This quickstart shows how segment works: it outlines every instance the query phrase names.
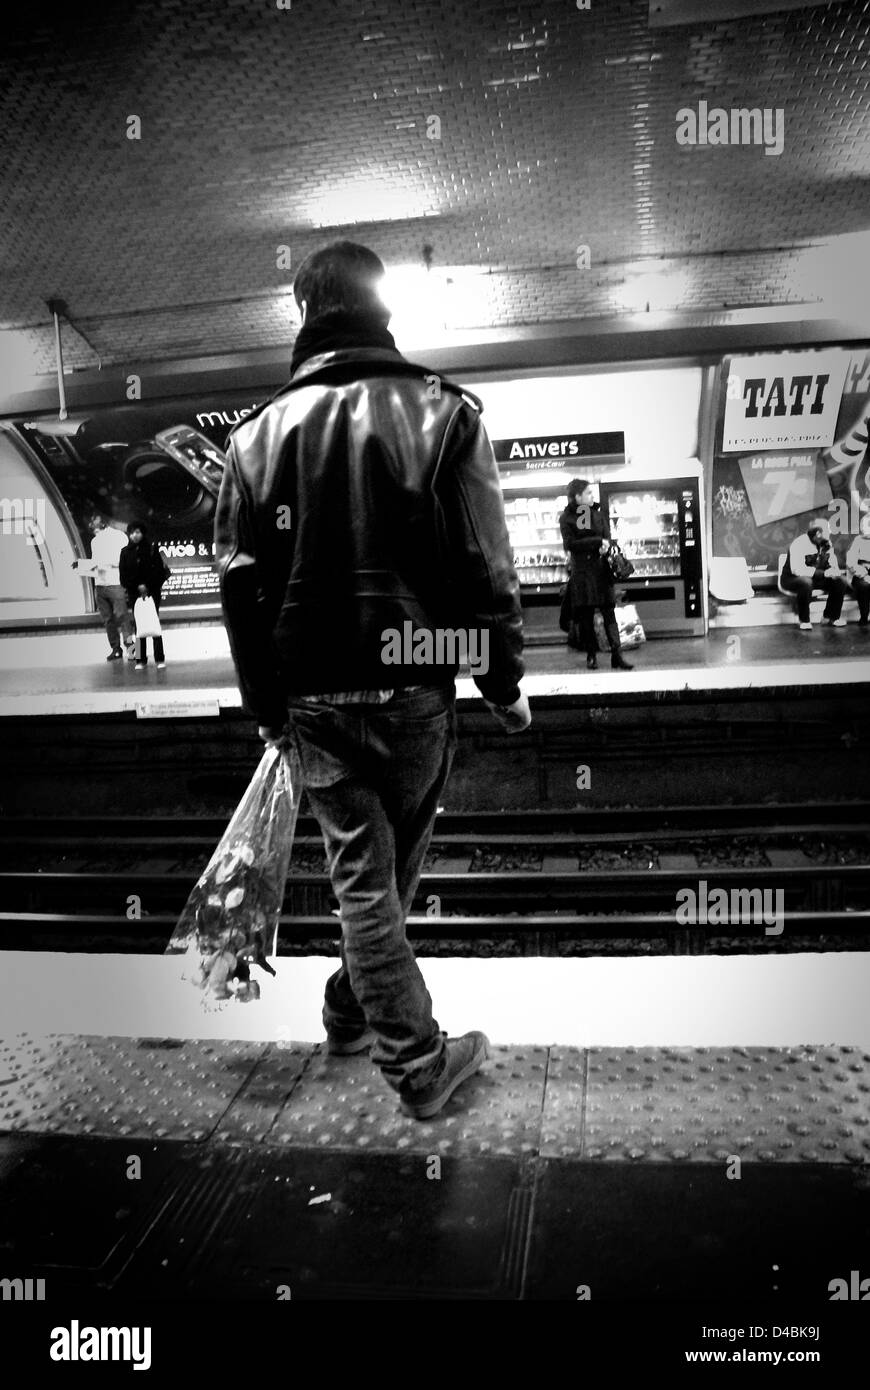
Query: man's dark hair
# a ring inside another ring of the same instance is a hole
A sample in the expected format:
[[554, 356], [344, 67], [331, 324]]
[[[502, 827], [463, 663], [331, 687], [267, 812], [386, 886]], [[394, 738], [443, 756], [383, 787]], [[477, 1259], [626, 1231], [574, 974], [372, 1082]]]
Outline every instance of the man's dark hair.
[[376, 317], [386, 324], [391, 314], [380, 298], [379, 285], [386, 270], [379, 257], [365, 246], [349, 241], [336, 241], [306, 257], [297, 271], [292, 291], [300, 310], [303, 301], [307, 302], [307, 324], [328, 314], [363, 314]]

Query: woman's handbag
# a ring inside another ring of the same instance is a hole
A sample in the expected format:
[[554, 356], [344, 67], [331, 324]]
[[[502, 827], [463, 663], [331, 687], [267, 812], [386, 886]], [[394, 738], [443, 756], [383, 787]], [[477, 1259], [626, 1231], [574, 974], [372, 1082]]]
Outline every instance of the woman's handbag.
[[139, 597], [136, 601], [134, 607], [134, 618], [137, 638], [141, 639], [159, 637], [163, 635], [154, 601], [151, 597]]
[[611, 541], [610, 546], [604, 558], [607, 567], [614, 582], [621, 582], [629, 578], [634, 572], [635, 568], [631, 561], [623, 554], [618, 542]]

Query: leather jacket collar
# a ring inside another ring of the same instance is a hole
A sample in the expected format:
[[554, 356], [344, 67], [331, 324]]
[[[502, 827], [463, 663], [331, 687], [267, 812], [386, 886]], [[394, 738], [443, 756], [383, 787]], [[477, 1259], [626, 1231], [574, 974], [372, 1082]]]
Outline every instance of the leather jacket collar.
[[305, 360], [298, 368], [289, 381], [230, 431], [230, 436], [243, 425], [247, 424], [269, 405], [291, 390], [318, 381], [339, 382], [344, 378], [352, 379], [367, 375], [398, 374], [427, 379], [438, 377], [441, 390], [450, 390], [471, 404], [480, 415], [483, 411], [483, 404], [475, 395], [445, 377], [440, 377], [431, 368], [411, 362], [398, 351], [385, 348], [352, 348], [321, 353]]
[[[348, 363], [370, 366], [381, 364], [385, 367], [397, 365], [411, 366], [398, 350], [376, 347], [365, 348], [359, 347], [324, 352], [306, 359], [293, 374], [288, 384], [295, 384], [308, 377], [332, 367], [339, 368]], [[420, 371], [425, 369], [415, 368]]]

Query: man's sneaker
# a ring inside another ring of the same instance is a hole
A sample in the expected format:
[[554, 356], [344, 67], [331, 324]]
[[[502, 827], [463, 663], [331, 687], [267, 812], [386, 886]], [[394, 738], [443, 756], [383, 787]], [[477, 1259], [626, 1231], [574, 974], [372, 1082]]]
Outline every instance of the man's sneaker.
[[135, 666], [135, 671], [141, 671], [146, 669], [146, 664], [141, 662], [137, 662]]
[[369, 1049], [376, 1040], [376, 1035], [373, 1030], [368, 1029], [357, 1037], [352, 1039], [342, 1039], [327, 1035], [327, 1049], [330, 1055], [343, 1056], [357, 1055]]
[[122, 659], [122, 653], [120, 649], [113, 649], [106, 658], [106, 662], [110, 662]]
[[482, 1032], [472, 1031], [457, 1039], [446, 1039], [447, 1065], [441, 1077], [430, 1085], [401, 1099], [400, 1108], [403, 1113], [419, 1120], [429, 1119], [439, 1112], [456, 1089], [479, 1069], [489, 1055], [489, 1045], [487, 1037]]
[[165, 660], [157, 661], [156, 664], [157, 669], [163, 669], [167, 666]]
[[823, 623], [826, 625], [836, 627], [845, 627], [847, 623], [845, 618], [840, 617], [835, 620], [832, 620], [828, 618], [823, 618]]
[[812, 631], [812, 624], [809, 622], [801, 622], [799, 625], [800, 630], [805, 631]]

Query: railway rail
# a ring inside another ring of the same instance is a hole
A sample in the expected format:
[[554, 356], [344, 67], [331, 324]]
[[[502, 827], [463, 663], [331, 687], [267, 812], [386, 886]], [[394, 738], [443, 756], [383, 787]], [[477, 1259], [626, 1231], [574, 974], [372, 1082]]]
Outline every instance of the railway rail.
[[[870, 803], [647, 808], [440, 814], [427, 870], [423, 875], [408, 930], [413, 938], [430, 942], [522, 940], [524, 949], [546, 955], [571, 939], [663, 941], [671, 952], [703, 950], [710, 934], [752, 941], [787, 934], [813, 949], [813, 939], [870, 934]], [[224, 820], [192, 818], [61, 818], [7, 820], [0, 825], [0, 947], [35, 950], [162, 951], [192, 885], [224, 829]], [[301, 816], [279, 937], [279, 954], [336, 940], [339, 930], [326, 871], [298, 867], [322, 847], [314, 821]], [[764, 847], [765, 863], [725, 865], [680, 852], [679, 847], [735, 840]], [[649, 867], [589, 868], [578, 861], [592, 846], [604, 852], [638, 845], [667, 847]], [[706, 902], [723, 889], [728, 908], [711, 923], [682, 921], [676, 911], [686, 889], [703, 893]], [[853, 862], [813, 863], [800, 845], [832, 834], [858, 848]], [[534, 868], [476, 868], [474, 862], [504, 851], [516, 858], [531, 853], [540, 859]], [[777, 910], [777, 928], [761, 920], [761, 905]]]
[[[783, 803], [771, 802], [735, 805], [591, 808], [442, 812], [437, 817], [434, 840], [450, 836], [466, 840], [502, 836], [516, 841], [524, 831], [536, 841], [543, 836], [583, 834], [584, 841], [667, 832], [668, 838], [685, 834], [787, 834], [843, 828], [864, 833], [870, 832], [870, 802], [859, 801]], [[150, 843], [162, 837], [175, 843], [187, 838], [196, 843], [214, 842], [226, 827], [226, 818], [171, 816], [145, 817], [101, 816], [43, 816], [39, 817], [8, 817], [0, 823], [0, 846], [78, 840], [90, 844], [108, 837], [126, 842]], [[300, 814], [297, 837], [318, 833], [315, 821]]]

